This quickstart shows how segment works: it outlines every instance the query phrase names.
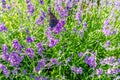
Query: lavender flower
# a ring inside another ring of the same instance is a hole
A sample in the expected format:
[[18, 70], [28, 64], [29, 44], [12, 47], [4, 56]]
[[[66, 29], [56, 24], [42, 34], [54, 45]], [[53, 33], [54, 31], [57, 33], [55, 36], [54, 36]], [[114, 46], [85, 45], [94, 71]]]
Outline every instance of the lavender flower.
[[96, 57], [93, 55], [89, 56], [86, 56], [85, 59], [85, 63], [89, 65], [91, 67], [96, 68], [97, 64], [96, 61]]
[[19, 66], [20, 62], [24, 59], [23, 58], [19, 56], [17, 52], [12, 52], [9, 56], [8, 62], [9, 61], [10, 62], [12, 66]]
[[40, 25], [44, 23], [44, 19], [46, 16], [44, 12], [42, 10], [42, 13], [38, 19], [37, 18], [36, 24]]
[[41, 44], [42, 43], [37, 43], [38, 53], [39, 54], [41, 54], [44, 49]]
[[3, 53], [7, 53], [8, 49], [8, 48], [6, 44], [3, 44], [2, 47], [2, 51]]
[[27, 48], [25, 52], [30, 58], [33, 58], [34, 56], [34, 50], [31, 48]]
[[58, 60], [55, 58], [51, 58], [50, 61], [52, 64], [56, 64], [57, 65], [58, 64]]
[[23, 71], [24, 76], [27, 72], [27, 70], [25, 68]]
[[44, 4], [44, 0], [39, 0], [40, 4]]
[[72, 8], [73, 6], [73, 2], [72, 1], [68, 1], [67, 4], [66, 9], [67, 7], [67, 10]]
[[104, 46], [106, 49], [110, 47], [110, 43], [111, 44], [109, 40], [104, 44]]
[[9, 77], [10, 72], [8, 71], [7, 67], [0, 63], [0, 69], [2, 69], [3, 73], [7, 76], [5, 77]]
[[2, 4], [2, 7], [3, 9], [6, 8], [6, 1], [5, 0], [1, 0]]
[[103, 69], [102, 68], [98, 68], [97, 70], [96, 68], [96, 73], [99, 77], [103, 72]]
[[57, 39], [51, 38], [50, 37], [48, 46], [52, 48], [53, 47], [57, 44], [58, 44], [59, 40]]
[[82, 21], [81, 12], [79, 10], [76, 14], [76, 20], [80, 21], [78, 23], [80, 24]]
[[74, 73], [76, 70], [77, 69], [73, 66], [71, 66], [71, 71]]
[[84, 35], [84, 30], [80, 30], [80, 37], [83, 37]]
[[9, 57], [9, 54], [8, 53], [4, 53], [3, 51], [2, 55], [2, 59], [8, 61]]
[[32, 15], [34, 11], [34, 6], [30, 3], [28, 3], [27, 6], [28, 10], [28, 14]]
[[8, 3], [6, 6], [9, 11], [11, 8], [11, 7]]
[[76, 69], [76, 73], [78, 74], [82, 74], [83, 71], [81, 67], [77, 68]]
[[87, 23], [85, 21], [83, 24], [83, 30], [86, 31], [87, 29]]
[[26, 3], [30, 3], [31, 0], [26, 0]]
[[30, 43], [34, 42], [35, 38], [28, 36], [27, 35], [26, 42]]
[[21, 51], [22, 49], [21, 45], [20, 44], [17, 39], [14, 39], [12, 43], [12, 47], [18, 51]]
[[61, 32], [62, 32], [63, 28], [64, 24], [65, 26], [65, 21], [63, 20], [59, 20], [58, 24], [56, 26], [53, 30], [54, 33], [57, 34]]
[[7, 30], [6, 26], [2, 23], [1, 25], [0, 23], [0, 32], [5, 31], [3, 32], [7, 32]]
[[43, 58], [40, 62], [39, 60], [37, 67], [36, 68], [35, 67], [36, 71], [38, 71], [43, 67], [45, 66], [46, 62], [45, 58], [44, 60]]
[[83, 53], [81, 52], [77, 55], [81, 58], [83, 55]]

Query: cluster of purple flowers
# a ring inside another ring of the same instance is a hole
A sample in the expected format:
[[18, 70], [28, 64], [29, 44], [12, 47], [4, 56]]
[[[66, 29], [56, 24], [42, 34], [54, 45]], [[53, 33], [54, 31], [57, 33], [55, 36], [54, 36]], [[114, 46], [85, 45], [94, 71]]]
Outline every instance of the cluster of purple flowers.
[[44, 20], [46, 16], [44, 12], [42, 10], [42, 13], [38, 19], [37, 18], [36, 24], [40, 25], [44, 23]]
[[57, 34], [61, 32], [62, 32], [63, 28], [65, 24], [65, 21], [63, 20], [59, 20], [59, 21], [56, 26], [53, 30], [54, 33]]
[[85, 63], [89, 65], [91, 67], [96, 68], [97, 64], [96, 62], [96, 58], [93, 54], [92, 56], [86, 56], [85, 59]]
[[36, 44], [38, 51], [39, 56], [40, 55], [44, 49], [45, 48], [43, 48], [41, 43], [37, 43], [37, 46]]
[[30, 0], [26, 0], [28, 10], [28, 14], [31, 15], [33, 14], [34, 10], [34, 6], [32, 5]]
[[109, 36], [113, 34], [116, 34], [117, 33], [117, 29], [114, 29], [110, 24], [108, 19], [107, 18], [104, 22], [103, 33], [106, 35], [104, 36]]
[[4, 26], [6, 25], [2, 23], [1, 25], [0, 23], [0, 32], [4, 31], [5, 32], [8, 30], [6, 26]]
[[58, 45], [59, 39], [55, 39], [52, 34], [51, 28], [49, 27], [48, 26], [46, 33], [47, 37], [49, 41], [49, 42], [48, 46], [50, 47], [54, 47], [57, 43]]
[[9, 77], [10, 73], [6, 66], [0, 63], [0, 68], [6, 76], [7, 77]]
[[12, 43], [12, 46], [15, 50], [20, 51], [22, 50], [22, 48], [18, 40], [16, 39], [14, 39]]
[[42, 67], [43, 68], [46, 64], [46, 60], [44, 59], [40, 60], [42, 61], [38, 61], [38, 64], [35, 69], [38, 73]]
[[77, 68], [78, 67], [71, 66], [71, 70], [73, 73], [82, 74], [83, 73], [83, 69], [81, 67]]

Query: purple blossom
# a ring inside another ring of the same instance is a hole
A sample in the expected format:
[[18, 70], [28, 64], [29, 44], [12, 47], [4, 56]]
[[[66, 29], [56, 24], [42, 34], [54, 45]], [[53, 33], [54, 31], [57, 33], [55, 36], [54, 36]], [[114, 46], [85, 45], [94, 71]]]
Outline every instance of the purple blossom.
[[17, 39], [14, 39], [12, 43], [12, 47], [18, 51], [21, 51], [22, 49], [21, 45], [20, 44]]
[[24, 59], [23, 58], [19, 56], [17, 52], [12, 52], [9, 56], [8, 62], [9, 61], [10, 62], [12, 66], [19, 66], [20, 62]]
[[26, 3], [30, 3], [32, 1], [30, 0], [26, 0]]
[[66, 9], [67, 7], [67, 10], [72, 8], [73, 6], [73, 2], [72, 1], [68, 1], [67, 4]]
[[76, 69], [76, 73], [78, 74], [82, 74], [83, 71], [81, 67], [77, 68]]
[[3, 51], [2, 55], [2, 59], [8, 61], [9, 57], [9, 54], [8, 53], [4, 53]]
[[83, 55], [83, 53], [81, 52], [77, 55], [81, 58]]
[[34, 50], [31, 48], [27, 48], [25, 52], [30, 58], [33, 58], [34, 56]]
[[104, 44], [104, 46], [106, 49], [110, 47], [110, 43], [111, 44], [109, 40]]
[[8, 71], [7, 67], [0, 63], [0, 68], [6, 76], [7, 77], [9, 77], [10, 72]]
[[73, 66], [71, 66], [71, 71], [74, 73], [76, 70], [77, 69]]
[[25, 68], [23, 71], [24, 76], [27, 72], [27, 70]]
[[115, 74], [118, 74], [120, 71], [118, 68], [109, 68], [107, 71], [107, 72], [108, 75], [113, 74], [111, 75]]
[[84, 30], [80, 30], [80, 37], [83, 37], [84, 35]]
[[59, 12], [59, 14], [61, 18], [68, 16], [68, 10], [66, 9], [61, 9]]
[[85, 21], [83, 24], [83, 30], [86, 31], [87, 29], [87, 23]]
[[79, 10], [76, 14], [76, 20], [80, 21], [79, 22], [79, 25], [82, 21], [81, 12]]
[[46, 60], [45, 59], [41, 59], [43, 60], [39, 61], [37, 66], [36, 69], [35, 67], [36, 71], [40, 71], [40, 69], [46, 65]]
[[57, 34], [61, 32], [62, 32], [63, 28], [65, 24], [65, 21], [63, 20], [59, 20], [58, 24], [56, 26], [53, 30], [54, 33]]
[[113, 66], [111, 65], [114, 65], [115, 59], [115, 57], [113, 56], [111, 57], [106, 57], [105, 59], [101, 59], [100, 61], [101, 65], [105, 65], [105, 64]]
[[12, 74], [15, 75], [19, 74], [18, 73], [18, 70], [12, 70]]
[[51, 38], [50, 37], [48, 46], [52, 48], [53, 47], [57, 44], [58, 44], [59, 40], [57, 39]]
[[6, 8], [6, 1], [5, 0], [1, 0], [2, 4], [2, 8]]
[[86, 56], [84, 62], [85, 60], [85, 63], [89, 65], [91, 67], [96, 68], [97, 64], [96, 61], [96, 57], [93, 55], [89, 56]]
[[37, 18], [36, 24], [40, 25], [44, 23], [44, 20], [46, 16], [44, 12], [42, 10], [42, 13], [38, 19]]
[[31, 3], [27, 3], [28, 13], [28, 14], [32, 15], [34, 11], [34, 7]]
[[51, 58], [50, 61], [52, 64], [56, 64], [57, 65], [58, 64], [58, 60], [55, 58]]
[[3, 53], [7, 53], [8, 52], [8, 48], [6, 44], [3, 44], [2, 47], [2, 51]]
[[40, 4], [44, 4], [44, 0], [39, 0]]
[[8, 3], [6, 6], [9, 11], [11, 8], [11, 7]]
[[27, 35], [26, 42], [30, 43], [34, 42], [35, 38], [28, 36]]
[[101, 68], [97, 69], [96, 68], [96, 73], [99, 77], [103, 72], [103, 69]]
[[7, 30], [6, 26], [2, 23], [1, 25], [0, 23], [0, 32], [5, 31], [3, 32], [7, 32]]
[[43, 48], [41, 43], [37, 43], [37, 45], [36, 45], [38, 49], [38, 54], [41, 54], [44, 49], [45, 48]]

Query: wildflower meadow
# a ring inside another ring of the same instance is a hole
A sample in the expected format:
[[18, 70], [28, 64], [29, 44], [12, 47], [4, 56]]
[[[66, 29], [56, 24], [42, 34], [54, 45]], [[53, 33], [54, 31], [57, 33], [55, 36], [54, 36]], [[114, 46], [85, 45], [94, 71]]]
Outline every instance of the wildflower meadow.
[[0, 80], [120, 80], [120, 0], [0, 0]]

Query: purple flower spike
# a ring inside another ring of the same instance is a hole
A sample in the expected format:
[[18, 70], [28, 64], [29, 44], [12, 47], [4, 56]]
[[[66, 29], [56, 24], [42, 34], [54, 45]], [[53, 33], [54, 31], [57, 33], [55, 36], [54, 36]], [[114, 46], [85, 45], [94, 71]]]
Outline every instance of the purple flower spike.
[[2, 47], [2, 51], [3, 53], [7, 53], [8, 49], [8, 48], [6, 44], [3, 44]]
[[3, 9], [6, 8], [6, 1], [5, 0], [1, 0], [2, 4], [2, 7]]
[[34, 56], [34, 50], [31, 48], [27, 48], [25, 52], [30, 58], [33, 58]]
[[103, 72], [103, 69], [101, 68], [97, 69], [96, 68], [96, 73], [99, 77]]
[[40, 4], [44, 4], [44, 0], [39, 0]]
[[24, 76], [27, 72], [27, 70], [25, 68], [23, 71]]
[[44, 22], [44, 20], [46, 16], [44, 12], [42, 10], [42, 13], [38, 19], [37, 18], [36, 24], [38, 25], [42, 25]]
[[0, 23], [0, 32], [5, 31], [3, 32], [7, 32], [7, 30], [6, 26], [2, 23], [1, 25]]
[[76, 69], [76, 73], [78, 74], [82, 74], [83, 71], [81, 67], [77, 68]]
[[26, 42], [30, 43], [34, 42], [35, 38], [28, 36], [27, 35]]
[[53, 30], [54, 33], [57, 34], [61, 32], [62, 32], [63, 28], [65, 24], [65, 21], [63, 20], [59, 20], [58, 24], [56, 26]]
[[32, 1], [30, 0], [26, 0], [26, 3], [30, 3]]
[[83, 53], [81, 52], [77, 55], [81, 58], [83, 55]]
[[38, 53], [39, 54], [41, 54], [44, 49], [45, 48], [43, 48], [41, 43], [37, 43]]
[[19, 56], [17, 52], [12, 52], [9, 56], [9, 57], [8, 61], [10, 62], [12, 66], [19, 66], [19, 65], [22, 60], [23, 59]]
[[57, 43], [58, 45], [59, 40], [58, 39], [50, 38], [49, 43], [49, 47], [51, 47], [51, 48], [55, 46]]
[[89, 56], [91, 57], [87, 56], [85, 58], [85, 63], [89, 65], [91, 67], [96, 68], [97, 64], [96, 61], [96, 57], [93, 55]]
[[30, 3], [27, 4], [28, 10], [28, 14], [32, 15], [34, 11], [34, 6]]
[[12, 47], [18, 51], [21, 51], [22, 49], [21, 45], [20, 44], [17, 39], [14, 39], [12, 43]]
[[4, 53], [3, 51], [2, 55], [2, 59], [8, 61], [9, 57], [9, 54], [8, 53]]
[[111, 44], [109, 40], [104, 44], [104, 46], [106, 49], [110, 47], [110, 43]]
[[53, 64], [57, 64], [56, 65], [58, 64], [58, 60], [56, 58], [52, 58], [51, 60], [50, 58], [50, 62]]
[[8, 71], [7, 67], [0, 63], [0, 69], [2, 69], [3, 73], [7, 76], [5, 77], [9, 77], [10, 72]]

